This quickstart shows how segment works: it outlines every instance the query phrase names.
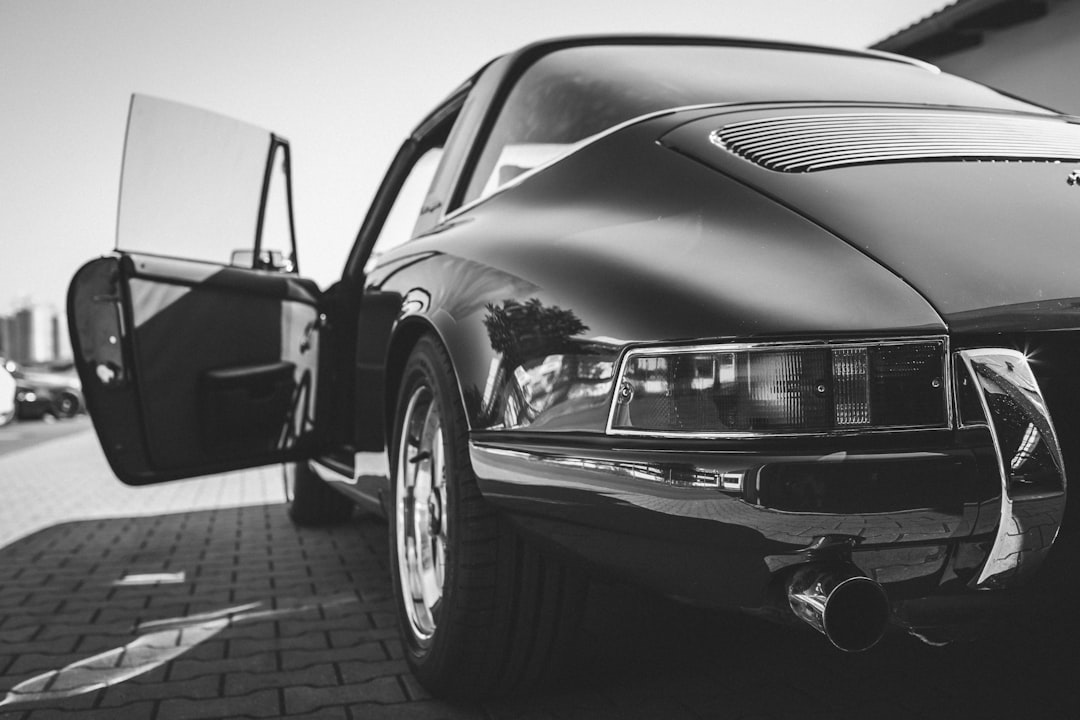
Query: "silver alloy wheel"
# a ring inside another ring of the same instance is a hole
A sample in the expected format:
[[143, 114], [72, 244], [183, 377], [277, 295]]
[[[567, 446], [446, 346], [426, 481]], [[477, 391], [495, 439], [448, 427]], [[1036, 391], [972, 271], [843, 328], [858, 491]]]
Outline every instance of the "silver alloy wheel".
[[395, 481], [396, 514], [395, 521], [397, 563], [404, 607], [413, 635], [422, 646], [428, 644], [436, 631], [436, 610], [442, 599], [445, 576], [448, 521], [446, 510], [447, 484], [442, 421], [432, 390], [425, 384], [415, 389], [408, 402], [401, 429]]

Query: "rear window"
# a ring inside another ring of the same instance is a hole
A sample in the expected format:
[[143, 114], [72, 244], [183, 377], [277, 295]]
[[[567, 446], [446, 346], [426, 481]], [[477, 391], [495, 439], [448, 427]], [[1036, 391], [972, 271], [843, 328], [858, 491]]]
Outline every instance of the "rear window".
[[907, 63], [831, 53], [732, 46], [670, 45], [599, 45], [566, 48], [549, 53], [527, 68], [507, 97], [474, 170], [464, 198], [465, 202], [486, 196], [524, 172], [556, 158], [603, 131], [641, 115], [670, 108], [715, 103], [767, 101], [888, 101], [1038, 110], [975, 83]]

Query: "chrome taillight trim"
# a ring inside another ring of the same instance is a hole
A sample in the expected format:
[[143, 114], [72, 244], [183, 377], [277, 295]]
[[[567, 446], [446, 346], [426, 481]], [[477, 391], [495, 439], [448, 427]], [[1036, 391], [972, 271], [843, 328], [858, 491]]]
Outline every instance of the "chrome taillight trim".
[[1016, 161], [1043, 162], [1080, 160], [1080, 126], [1054, 117], [1017, 116], [972, 112], [934, 113], [910, 111], [815, 114], [760, 118], [731, 123], [712, 132], [709, 139], [713, 144], [764, 168], [785, 173], [804, 173], [839, 167], [883, 163], [942, 160], [963, 161]]
[[[871, 434], [951, 429], [953, 425], [953, 380], [949, 360], [951, 354], [947, 335], [882, 339], [862, 339], [844, 340], [741, 342], [686, 345], [636, 346], [625, 350], [617, 361], [618, 368], [613, 385], [605, 431], [607, 435], [629, 437], [668, 439], [702, 439], [706, 440], [772, 438], [847, 437]], [[734, 431], [723, 432], [705, 431], [663, 431], [637, 430], [614, 427], [617, 405], [617, 397], [624, 380], [626, 369], [631, 359], [638, 356], [721, 353], [768, 348], [808, 349], [821, 348], [841, 349], [906, 345], [940, 343], [942, 347], [942, 369], [944, 420], [941, 424], [880, 426], [825, 431], [785, 432]]]

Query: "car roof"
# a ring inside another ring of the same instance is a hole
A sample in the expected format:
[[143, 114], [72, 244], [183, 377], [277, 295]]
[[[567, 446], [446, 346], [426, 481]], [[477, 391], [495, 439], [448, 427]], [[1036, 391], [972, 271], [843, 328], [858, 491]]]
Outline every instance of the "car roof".
[[882, 51], [836, 47], [802, 43], [738, 37], [672, 34], [594, 34], [565, 36], [540, 40], [526, 45], [509, 54], [540, 56], [561, 49], [573, 47], [609, 45], [689, 45], [712, 46], [818, 53], [900, 63], [922, 68], [931, 72], [938, 72], [936, 66], [921, 60]]
[[416, 138], [441, 119], [449, 108], [457, 107], [480, 76], [493, 64], [526, 65], [545, 55], [558, 50], [579, 47], [622, 45], [658, 46], [669, 45], [689, 45], [740, 48], [813, 53], [898, 63], [922, 69], [932, 73], [939, 73], [937, 67], [918, 59], [881, 51], [835, 47], [811, 44], [737, 37], [673, 34], [586, 34], [548, 38], [525, 45], [512, 52], [497, 56], [486, 63], [450, 93], [419, 123], [411, 134]]
[[[491, 60], [451, 93], [415, 127], [409, 138], [418, 147], [438, 133], [450, 132], [446, 121], [456, 117], [443, 159], [424, 204], [439, 211], [428, 213], [416, 232], [425, 232], [467, 202], [473, 172], [487, 137], [514, 87], [533, 65], [560, 51], [574, 54], [584, 50], [576, 60], [566, 57], [567, 69], [579, 63], [583, 73], [597, 75], [614, 71], [608, 91], [618, 93], [619, 83], [633, 88], [652, 67], [664, 73], [677, 65], [676, 54], [686, 49], [691, 56], [700, 49], [716, 49], [721, 73], [716, 83], [707, 83], [686, 102], [674, 102], [670, 107], [800, 102], [968, 107], [1012, 111], [1037, 111], [1035, 107], [974, 82], [944, 73], [925, 62], [883, 52], [757, 39], [692, 35], [607, 34], [560, 37], [537, 41]], [[366, 219], [356, 247], [366, 248], [372, 241]], [[666, 66], [657, 52], [665, 46], [677, 52]], [[357, 269], [364, 255], [361, 249], [347, 267]], [[689, 76], [681, 85], [697, 87]], [[625, 49], [625, 63], [618, 56]], [[598, 62], [607, 55], [609, 62]]]

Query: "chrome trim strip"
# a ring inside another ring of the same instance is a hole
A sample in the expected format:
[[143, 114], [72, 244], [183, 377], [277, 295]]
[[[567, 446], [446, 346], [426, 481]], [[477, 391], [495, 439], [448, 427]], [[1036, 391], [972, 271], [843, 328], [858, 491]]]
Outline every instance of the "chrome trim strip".
[[[1025, 355], [1011, 349], [985, 348], [958, 351], [957, 355], [974, 381], [995, 449], [1001, 485], [1000, 517], [994, 543], [978, 576], [970, 585], [977, 589], [1003, 588], [1023, 583], [1037, 569], [1051, 548], [1059, 532], [1066, 502], [1066, 477], [1063, 459], [1055, 430], [1040, 389]], [[1057, 471], [1061, 489], [1036, 488], [1033, 492], [1018, 492], [1013, 487], [1013, 463], [1025, 452], [1030, 455], [1040, 439], [1044, 442]], [[1007, 468], [1002, 445], [1002, 429], [1015, 421], [1015, 415], [1026, 416], [1029, 431], [1037, 438], [1031, 449], [1020, 448], [1013, 456]], [[1006, 402], [990, 403], [986, 383], [994, 383], [1002, 392]], [[1004, 373], [999, 369], [1003, 364], [1006, 369]]]
[[942, 74], [940, 68], [933, 64], [919, 59], [901, 55], [891, 52], [873, 49], [865, 49], [860, 52], [878, 57], [884, 60], [889, 60], [899, 62], [903, 62], [920, 68], [934, 74]]
[[[738, 488], [723, 484], [723, 478], [732, 475], [745, 475], [748, 471], [718, 473], [710, 472], [694, 472], [696, 479], [687, 481], [675, 479], [673, 475], [674, 466], [642, 462], [609, 460], [558, 454], [552, 452], [508, 449], [470, 440], [469, 445], [471, 454], [485, 453], [497, 457], [509, 458], [520, 462], [535, 463], [566, 469], [605, 473], [612, 476], [642, 480], [663, 485], [686, 488], [704, 488], [734, 492], [742, 492], [741, 480]], [[560, 484], [572, 486], [572, 480], [562, 480]]]
[[317, 474], [322, 481], [329, 483], [339, 483], [349, 485], [353, 484], [353, 478], [331, 467], [320, 462], [316, 459], [312, 459], [309, 463], [309, 467]]
[[742, 158], [771, 170], [783, 172], [807, 172], [848, 165], [932, 159], [1044, 161], [1080, 159], [1080, 127], [1056, 117], [1030, 116], [1017, 117], [985, 113], [928, 113], [912, 112], [842, 113], [762, 118], [731, 123], [710, 133], [709, 142]]
[[[758, 488], [761, 469], [758, 455], [741, 451], [705, 451], [692, 461], [679, 452], [657, 450], [612, 454], [611, 449], [600, 450], [602, 458], [586, 447], [513, 448], [470, 439], [468, 452], [482, 492], [491, 503], [515, 513], [523, 512], [605, 532], [615, 527], [597, 519], [611, 513], [621, 516], [629, 508], [667, 516], [675, 523], [706, 521], [720, 524], [725, 531], [739, 526], [780, 545], [738, 549], [738, 553], [759, 552], [758, 557], [773, 573], [789, 561], [806, 562], [804, 550], [824, 528], [837, 535], [863, 538], [860, 549], [872, 553], [967, 540], [978, 509], [969, 504], [960, 514], [939, 508], [914, 508], [883, 512], [783, 511], [764, 506], [732, 487], [724, 488], [723, 477], [744, 472], [743, 489]], [[877, 455], [872, 453], [843, 456], [813, 454], [785, 456], [789, 462], [905, 461], [946, 455], [922, 452]], [[667, 535], [685, 543], [685, 531], [665, 522]], [[591, 508], [592, 521], [578, 524], [586, 515], [566, 513], [571, 508]], [[933, 551], [939, 567], [947, 554], [943, 547]], [[572, 498], [551, 493], [562, 490], [583, 491]], [[733, 551], [731, 545], [715, 545], [717, 552]]]
[[[786, 341], [723, 343], [677, 346], [636, 346], [625, 351], [617, 362], [618, 368], [613, 385], [605, 431], [606, 435], [664, 439], [736, 439], [810, 437], [844, 437], [886, 432], [914, 432], [952, 428], [954, 423], [953, 402], [953, 380], [949, 361], [950, 349], [948, 336], [927, 336], [898, 338], [831, 341]], [[628, 360], [633, 356], [730, 352], [753, 349], [778, 347], [799, 348], [837, 348], [921, 344], [941, 342], [943, 351], [942, 376], [945, 405], [945, 419], [942, 424], [915, 426], [880, 426], [808, 432], [764, 432], [748, 431], [726, 432], [696, 432], [690, 431], [672, 432], [635, 430], [614, 428], [617, 395], [622, 384]]]
[[676, 107], [655, 111], [634, 117], [572, 144], [565, 152], [521, 174], [487, 194], [473, 199], [443, 216], [440, 225], [449, 221], [509, 189], [516, 186], [542, 171], [560, 162], [588, 146], [627, 127], [656, 118], [680, 112], [713, 108], [721, 108], [731, 105], [731, 103], [706, 103]]

